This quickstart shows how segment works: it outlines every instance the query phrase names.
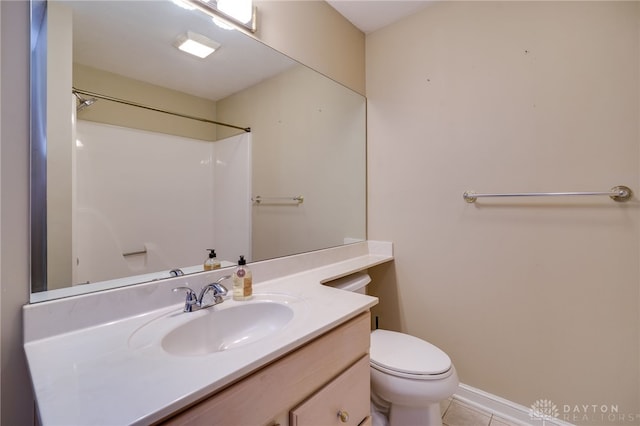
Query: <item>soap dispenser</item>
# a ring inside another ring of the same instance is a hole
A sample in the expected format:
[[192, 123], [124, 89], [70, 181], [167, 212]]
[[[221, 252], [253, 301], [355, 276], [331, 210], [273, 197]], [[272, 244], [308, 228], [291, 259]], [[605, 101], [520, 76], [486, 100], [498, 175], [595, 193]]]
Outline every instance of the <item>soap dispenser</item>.
[[233, 300], [240, 301], [248, 300], [252, 298], [252, 275], [251, 270], [247, 267], [245, 258], [241, 255], [238, 262], [238, 265], [233, 273]]
[[208, 258], [205, 260], [204, 265], [204, 270], [206, 271], [210, 270], [219, 269], [221, 266], [220, 260], [219, 262], [216, 257], [215, 249], [207, 249], [209, 252]]

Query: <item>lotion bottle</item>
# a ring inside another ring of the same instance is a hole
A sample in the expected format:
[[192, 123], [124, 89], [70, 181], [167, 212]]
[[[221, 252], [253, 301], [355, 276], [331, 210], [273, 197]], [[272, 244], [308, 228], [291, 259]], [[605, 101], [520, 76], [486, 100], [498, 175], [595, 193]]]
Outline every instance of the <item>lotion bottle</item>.
[[205, 260], [204, 265], [204, 270], [206, 271], [210, 270], [219, 269], [221, 266], [220, 260], [219, 262], [216, 257], [215, 249], [206, 249], [210, 252], [207, 259]]
[[252, 298], [252, 274], [250, 269], [246, 265], [246, 261], [243, 255], [239, 257], [238, 265], [233, 273], [233, 300], [240, 301], [248, 300]]

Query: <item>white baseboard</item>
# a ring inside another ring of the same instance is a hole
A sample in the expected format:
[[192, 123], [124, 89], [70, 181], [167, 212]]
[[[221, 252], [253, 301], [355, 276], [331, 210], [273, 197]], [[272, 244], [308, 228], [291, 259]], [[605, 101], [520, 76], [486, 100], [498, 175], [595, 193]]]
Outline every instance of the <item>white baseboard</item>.
[[491, 412], [497, 416], [515, 424], [526, 426], [548, 426], [573, 426], [572, 424], [557, 418], [543, 420], [531, 416], [531, 407], [526, 407], [476, 388], [461, 383], [453, 398], [466, 404], [487, 412]]

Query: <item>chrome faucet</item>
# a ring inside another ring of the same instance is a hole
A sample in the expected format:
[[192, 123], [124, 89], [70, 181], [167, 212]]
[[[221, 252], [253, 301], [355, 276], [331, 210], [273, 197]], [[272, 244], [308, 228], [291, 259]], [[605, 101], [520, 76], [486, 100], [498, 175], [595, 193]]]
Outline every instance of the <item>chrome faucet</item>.
[[[173, 288], [174, 293], [182, 290], [186, 291], [186, 297], [183, 312], [191, 312], [195, 310], [207, 308], [223, 302], [225, 298], [222, 298], [228, 294], [227, 288], [220, 282], [231, 278], [231, 275], [227, 275], [220, 278], [216, 281], [207, 285], [201, 289], [199, 296], [189, 287], [183, 286]], [[213, 292], [213, 301], [205, 304], [204, 299], [209, 292]]]
[[177, 268], [170, 270], [169, 273], [171, 277], [183, 276], [184, 274], [182, 270], [178, 268]]
[[175, 292], [182, 290], [186, 291], [186, 295], [185, 304], [182, 312], [191, 312], [194, 310], [193, 307], [196, 306], [196, 310], [199, 308], [197, 304], [198, 304], [197, 296], [195, 292], [190, 288], [186, 286], [182, 286], [171, 289]]

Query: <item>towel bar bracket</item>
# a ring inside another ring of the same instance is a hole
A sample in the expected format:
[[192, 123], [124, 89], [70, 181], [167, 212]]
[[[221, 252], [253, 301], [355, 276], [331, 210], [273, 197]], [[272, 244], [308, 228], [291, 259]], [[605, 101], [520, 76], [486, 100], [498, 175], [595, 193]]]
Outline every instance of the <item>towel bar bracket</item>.
[[629, 187], [625, 186], [615, 186], [610, 190], [615, 193], [609, 196], [616, 202], [625, 202], [629, 200], [633, 196], [633, 192]]

